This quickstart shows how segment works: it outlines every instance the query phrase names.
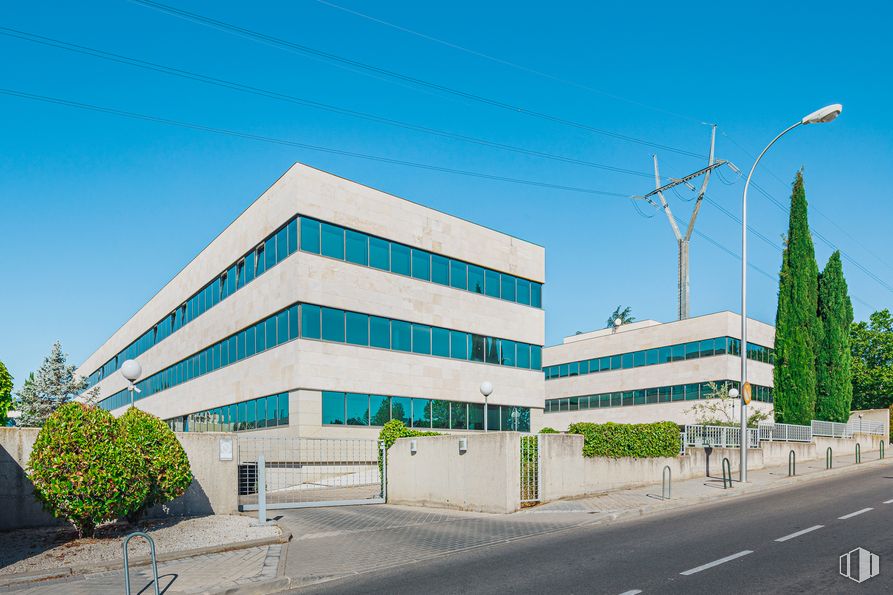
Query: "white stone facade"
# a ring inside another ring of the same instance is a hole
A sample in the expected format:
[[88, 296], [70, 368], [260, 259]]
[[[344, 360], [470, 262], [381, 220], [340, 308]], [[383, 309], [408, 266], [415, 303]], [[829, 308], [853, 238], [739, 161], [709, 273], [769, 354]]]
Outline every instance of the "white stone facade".
[[[289, 435], [367, 437], [377, 435], [377, 428], [322, 426], [320, 391], [339, 391], [483, 403], [478, 387], [486, 379], [496, 387], [489, 403], [542, 408], [544, 383], [541, 371], [314, 340], [296, 339], [139, 400], [138, 407], [166, 419], [273, 394], [289, 392], [290, 425], [266, 431]], [[296, 163], [82, 364], [77, 373], [87, 377], [295, 215], [306, 216], [543, 284], [545, 257], [542, 247]], [[544, 310], [299, 250], [137, 357], [145, 378], [296, 302], [308, 303], [542, 346], [544, 342]], [[126, 382], [118, 371], [98, 381], [101, 399], [126, 388]]]

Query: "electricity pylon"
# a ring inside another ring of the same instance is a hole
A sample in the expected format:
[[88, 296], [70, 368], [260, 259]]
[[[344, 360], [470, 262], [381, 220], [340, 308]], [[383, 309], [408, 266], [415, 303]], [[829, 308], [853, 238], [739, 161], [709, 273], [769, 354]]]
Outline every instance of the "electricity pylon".
[[[689, 306], [690, 290], [689, 275], [689, 245], [696, 221], [708, 184], [711, 172], [715, 169], [727, 164], [733, 171], [738, 172], [738, 168], [728, 161], [724, 160], [715, 160], [715, 139], [716, 125], [712, 125], [711, 139], [707, 166], [678, 179], [671, 178], [669, 183], [662, 185], [659, 171], [657, 155], [653, 155], [653, 160], [655, 180], [655, 189], [647, 194], [633, 198], [644, 200], [657, 208], [661, 208], [666, 215], [677, 242], [678, 252], [678, 320], [688, 319], [690, 313]], [[689, 182], [703, 175], [703, 179], [684, 236], [680, 230], [678, 224], [663, 193], [667, 190], [683, 184], [693, 191], [697, 189]], [[655, 195], [659, 196], [660, 206], [651, 197]]]

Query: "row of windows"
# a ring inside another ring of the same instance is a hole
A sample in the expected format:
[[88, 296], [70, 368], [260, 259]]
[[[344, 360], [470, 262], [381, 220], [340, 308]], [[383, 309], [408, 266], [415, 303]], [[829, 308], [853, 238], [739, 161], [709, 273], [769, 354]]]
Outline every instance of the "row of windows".
[[[141, 399], [299, 337], [436, 356], [537, 370], [541, 367], [541, 346], [424, 325], [309, 304], [295, 304], [241, 331], [230, 336], [175, 364], [140, 381], [135, 385], [142, 391], [134, 396]], [[128, 390], [124, 389], [99, 402], [101, 407], [111, 410], [129, 404]]]
[[304, 217], [295, 217], [289, 221], [128, 346], [87, 377], [89, 388], [116, 371], [125, 360], [137, 357], [295, 252], [300, 244], [301, 250], [404, 275], [539, 308], [542, 304], [542, 285], [537, 283], [344, 228]]
[[174, 432], [240, 432], [288, 425], [288, 392], [269, 396], [197, 412], [167, 420], [167, 424]]
[[[545, 403], [545, 413], [553, 412], [636, 405], [718, 398], [717, 392], [725, 383], [729, 389], [738, 387], [738, 381], [715, 381], [644, 389], [556, 399], [548, 399]], [[752, 385], [752, 398], [757, 401], [769, 403], [773, 403], [773, 392], [771, 387]]]
[[383, 239], [360, 232], [305, 217], [301, 219], [301, 250], [410, 277], [538, 308], [542, 308], [542, 284], [426, 251]]
[[296, 251], [298, 243], [298, 229], [297, 218], [293, 218], [278, 230], [272, 234], [167, 316], [101, 367], [88, 376], [88, 387], [92, 386], [118, 369], [119, 365], [128, 359], [134, 359], [174, 332], [178, 330], [246, 285]]
[[[626, 369], [719, 355], [740, 355], [740, 340], [728, 337], [716, 338], [637, 351], [544, 367], [545, 380], [622, 369]], [[748, 358], [757, 361], [774, 364], [776, 350], [748, 342]]]
[[[382, 426], [392, 419], [400, 419], [408, 428], [429, 429], [484, 430], [484, 404], [416, 398], [324, 391], [322, 395], [322, 424], [327, 425]], [[509, 406], [489, 405], [487, 409], [487, 430], [496, 430], [530, 432], [530, 408]]]

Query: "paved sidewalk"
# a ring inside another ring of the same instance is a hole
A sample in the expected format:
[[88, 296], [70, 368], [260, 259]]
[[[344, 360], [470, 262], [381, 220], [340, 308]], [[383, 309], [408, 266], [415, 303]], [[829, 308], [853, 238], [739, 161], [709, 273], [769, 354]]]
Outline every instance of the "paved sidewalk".
[[[280, 558], [283, 553], [283, 545], [272, 545], [191, 557], [158, 564], [160, 591], [166, 595], [210, 593], [224, 592], [237, 588], [245, 592], [276, 579]], [[0, 593], [47, 595], [99, 595], [124, 593], [124, 577], [122, 571], [108, 571], [74, 576], [38, 583], [32, 583], [0, 589]], [[153, 593], [151, 565], [131, 569], [131, 593], [146, 595]], [[282, 585], [275, 585], [254, 591], [258, 593], [271, 592], [285, 587], [284, 581]]]

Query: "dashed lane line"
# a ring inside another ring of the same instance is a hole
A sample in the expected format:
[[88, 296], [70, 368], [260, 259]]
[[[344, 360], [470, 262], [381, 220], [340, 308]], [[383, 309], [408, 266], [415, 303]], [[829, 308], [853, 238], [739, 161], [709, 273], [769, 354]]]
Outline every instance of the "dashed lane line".
[[805, 529], [785, 536], [774, 540], [777, 542], [783, 542], [800, 536], [819, 529], [824, 527], [824, 525], [816, 525]]
[[687, 576], [697, 573], [722, 564], [753, 553], [753, 550], [745, 550], [691, 569], [682, 572], [679, 574]]
[[619, 595], [637, 595], [641, 593], [642, 593], [642, 591], [637, 589], [632, 589], [634, 590], [629, 590], [622, 593]]
[[867, 512], [873, 510], [873, 508], [869, 507], [838, 517], [838, 520], [845, 520]]
[[891, 500], [887, 500], [882, 503], [886, 504], [890, 504], [893, 503], [893, 499], [889, 499]]

